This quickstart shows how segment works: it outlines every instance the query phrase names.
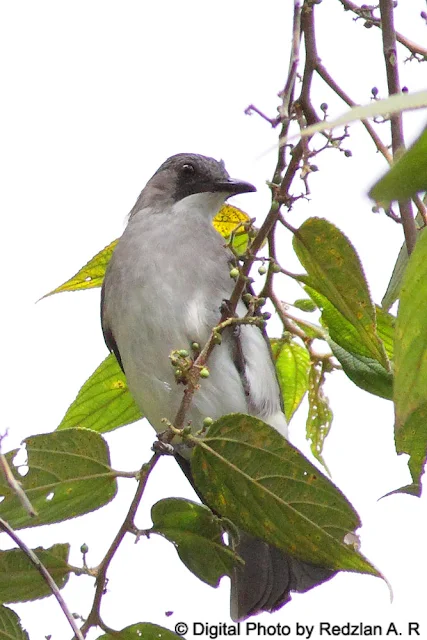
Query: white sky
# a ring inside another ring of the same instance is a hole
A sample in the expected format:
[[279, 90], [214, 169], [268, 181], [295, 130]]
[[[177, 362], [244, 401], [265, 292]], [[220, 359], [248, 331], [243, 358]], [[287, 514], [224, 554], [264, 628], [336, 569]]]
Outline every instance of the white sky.
[[[107, 354], [99, 323], [99, 290], [56, 296], [35, 304], [36, 300], [72, 275], [94, 254], [122, 232], [126, 216], [144, 184], [165, 158], [181, 150], [223, 157], [231, 175], [256, 183], [259, 192], [233, 199], [260, 222], [268, 209], [270, 194], [264, 182], [271, 178], [276, 159], [275, 152], [265, 153], [276, 142], [276, 133], [257, 116], [244, 116], [244, 108], [251, 102], [273, 116], [287, 72], [292, 4], [283, 0], [194, 2], [76, 1], [72, 3], [21, 1], [0, 6], [0, 43], [2, 100], [1, 193], [2, 348], [1, 387], [3, 391], [1, 432], [9, 428], [8, 448], [15, 446], [26, 436], [55, 429], [80, 386]], [[335, 481], [362, 516], [362, 552], [387, 576], [395, 593], [391, 605], [387, 587], [380, 579], [345, 573], [304, 595], [298, 595], [278, 613], [255, 618], [264, 624], [317, 624], [322, 622], [396, 625], [406, 639], [408, 621], [418, 621], [427, 635], [425, 599], [427, 500], [398, 495], [377, 502], [382, 495], [410, 481], [405, 458], [394, 453], [392, 404], [359, 391], [343, 374], [334, 374], [327, 387], [336, 418], [324, 454]], [[171, 544], [155, 536], [134, 546], [130, 536], [112, 564], [102, 614], [107, 625], [119, 629], [137, 621], [149, 621], [173, 628], [178, 621], [229, 622], [227, 578], [216, 591], [200, 582], [181, 565]], [[309, 215], [325, 216], [349, 235], [360, 253], [376, 303], [381, 299], [402, 240], [401, 229], [390, 220], [373, 214], [365, 193], [385, 167], [360, 125], [355, 125], [347, 145], [354, 153], [350, 160], [331, 150], [315, 160], [321, 171], [311, 176], [312, 202], [299, 201], [288, 218], [296, 227]], [[341, 9], [338, 1], [328, 0], [316, 8], [319, 16], [318, 45], [324, 63], [356, 101], [367, 102], [374, 84], [386, 96], [379, 30], [366, 30]], [[71, 522], [21, 533], [30, 546], [72, 542], [71, 563], [80, 564], [79, 546], [85, 541], [89, 546], [88, 563], [98, 564], [128, 507], [135, 484], [122, 480], [120, 496], [104, 509]], [[133, 470], [149, 457], [154, 431], [144, 422], [107, 435], [115, 468]], [[33, 604], [15, 606], [33, 640], [40, 640], [51, 633], [53, 640], [71, 637], [67, 622], [52, 597]], [[195, 497], [171, 460], [162, 460], [153, 474], [137, 522], [148, 527], [151, 502], [170, 495]], [[63, 593], [71, 610], [86, 615], [93, 592], [92, 579], [72, 577]], [[398, 9], [398, 22], [414, 40], [425, 41], [425, 28], [418, 16], [425, 3], [413, 0]], [[402, 82], [412, 90], [424, 88], [425, 67], [415, 62], [402, 68]], [[291, 424], [291, 440], [306, 452], [303, 408]], [[328, 101], [332, 116], [344, 111], [320, 82], [316, 82], [315, 106]], [[424, 118], [413, 113], [406, 118], [409, 139], [419, 131]], [[281, 261], [290, 269], [299, 269], [284, 236]], [[281, 296], [291, 301], [300, 294], [284, 282]]]

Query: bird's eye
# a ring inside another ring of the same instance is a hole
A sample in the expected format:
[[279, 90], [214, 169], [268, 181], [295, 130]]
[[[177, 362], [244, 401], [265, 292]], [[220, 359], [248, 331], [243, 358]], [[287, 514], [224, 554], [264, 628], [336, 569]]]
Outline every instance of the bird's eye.
[[189, 163], [187, 163], [182, 166], [182, 172], [184, 176], [188, 177], [192, 176], [195, 172], [195, 168], [193, 164]]

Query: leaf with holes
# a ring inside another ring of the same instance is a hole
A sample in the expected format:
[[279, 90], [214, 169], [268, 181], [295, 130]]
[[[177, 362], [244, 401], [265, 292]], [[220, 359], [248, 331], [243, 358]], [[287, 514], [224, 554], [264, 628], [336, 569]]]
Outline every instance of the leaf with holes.
[[308, 394], [309, 408], [306, 426], [306, 430], [307, 438], [310, 442], [311, 451], [315, 457], [325, 468], [329, 475], [329, 471], [323, 459], [322, 454], [324, 442], [331, 428], [333, 418], [333, 414], [329, 404], [329, 400], [325, 395], [323, 390], [324, 380], [324, 370], [320, 364], [314, 364], [310, 367], [308, 385]]
[[[16, 475], [19, 479], [26, 494], [39, 515], [31, 518], [24, 510], [19, 500], [6, 482], [0, 479], [0, 496], [5, 497], [0, 504], [0, 516], [11, 524], [15, 528], [31, 527], [63, 521], [95, 510], [105, 505], [113, 499], [117, 490], [116, 473], [111, 469], [108, 445], [98, 433], [84, 429], [69, 429], [30, 437], [24, 440], [28, 458], [28, 472], [23, 476]], [[16, 454], [16, 450], [6, 455], [13, 470], [12, 460]]]
[[[0, 551], [0, 602], [5, 603], [30, 601], [52, 595], [51, 589], [34, 565], [20, 548], [6, 551]], [[67, 582], [69, 576], [70, 568], [68, 564], [69, 544], [57, 544], [47, 549], [39, 548], [32, 550], [52, 577], [59, 588], [63, 588]]]
[[272, 428], [256, 418], [240, 414], [231, 414], [220, 419], [211, 426], [207, 435], [202, 439], [190, 438], [198, 443], [192, 454], [191, 469], [197, 487], [209, 505], [224, 517], [228, 518], [238, 527], [288, 552], [305, 561], [328, 568], [354, 571], [376, 575], [381, 575], [361, 554], [344, 542], [345, 536], [359, 527], [361, 523], [357, 514], [342, 493], [292, 445]]
[[16, 613], [7, 607], [4, 606], [0, 606], [0, 640], [29, 640], [28, 633], [22, 628], [20, 619]]
[[396, 448], [398, 453], [406, 453], [410, 456], [409, 467], [413, 481], [411, 492], [421, 495], [421, 479], [424, 469], [427, 447], [427, 388], [426, 384], [427, 374], [427, 234], [423, 233], [419, 237], [406, 269], [400, 295], [400, 301], [395, 330], [395, 375], [394, 379], [395, 431]]
[[152, 507], [151, 514], [153, 522], [153, 532], [159, 533], [175, 544], [179, 557], [189, 570], [200, 579], [213, 587], [217, 587], [222, 576], [226, 575], [230, 576], [237, 561], [237, 555], [222, 542], [223, 530], [219, 520], [207, 507], [184, 499], [169, 498], [159, 501]]
[[120, 367], [114, 354], [110, 354], [101, 364], [83, 385], [74, 401], [68, 409], [58, 429], [65, 429], [77, 427], [81, 427], [104, 433], [134, 422], [143, 417], [128, 389], [126, 378]]
[[151, 623], [137, 623], [120, 630], [113, 633], [107, 633], [99, 636], [97, 640], [170, 640], [185, 639], [183, 635], [177, 635], [165, 628]]
[[271, 341], [272, 350], [276, 368], [277, 375], [283, 398], [285, 416], [286, 416], [288, 423], [298, 408], [308, 389], [308, 379], [310, 368], [310, 355], [306, 348], [300, 345], [293, 340], [282, 339]]
[[61, 285], [45, 295], [42, 299], [58, 293], [70, 291], [77, 291], [100, 287], [103, 281], [106, 269], [118, 241], [119, 240], [115, 240], [97, 254], [71, 278]]
[[[358, 255], [349, 241], [337, 228], [326, 220], [317, 218], [309, 218], [297, 231], [293, 240], [293, 245], [299, 259], [309, 275], [299, 279], [307, 285], [306, 290], [323, 313], [323, 319], [329, 330], [332, 339], [346, 348], [333, 334], [333, 327], [330, 323], [329, 318], [336, 324], [341, 316], [347, 328], [352, 334], [353, 352], [378, 360], [387, 369], [388, 361], [383, 345], [376, 332], [376, 314]], [[325, 310], [322, 305], [322, 297], [328, 301], [329, 305]], [[321, 298], [315, 297], [316, 292]]]

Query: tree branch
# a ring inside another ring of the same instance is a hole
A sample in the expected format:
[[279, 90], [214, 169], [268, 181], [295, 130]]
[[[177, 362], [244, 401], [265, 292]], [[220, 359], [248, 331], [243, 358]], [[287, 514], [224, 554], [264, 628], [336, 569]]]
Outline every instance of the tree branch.
[[[397, 94], [401, 92], [399, 77], [398, 63], [396, 47], [396, 35], [394, 26], [393, 5], [393, 0], [379, 0], [382, 29], [383, 49], [386, 71], [389, 95]], [[400, 215], [402, 222], [408, 254], [410, 255], [415, 245], [417, 234], [411, 200], [399, 202]], [[403, 151], [405, 147], [401, 112], [391, 116], [392, 149], [394, 158], [398, 157]]]
[[160, 453], [154, 453], [149, 462], [143, 465], [140, 472], [140, 477], [136, 491], [127, 514], [120, 528], [102, 561], [96, 571], [96, 587], [95, 594], [91, 610], [86, 620], [80, 629], [81, 635], [75, 637], [79, 639], [86, 636], [89, 629], [94, 626], [99, 626], [105, 630], [106, 626], [103, 622], [100, 615], [100, 609], [102, 597], [105, 591], [108, 568], [116, 552], [124, 538], [126, 533], [132, 531], [134, 526], [134, 519], [146, 486], [148, 478], [155, 466], [160, 456]]
[[[369, 21], [375, 27], [381, 28], [381, 19], [377, 18], [373, 15], [373, 10], [369, 10], [369, 14], [364, 6], [359, 6], [350, 0], [339, 0], [346, 11], [350, 11], [357, 15], [357, 16]], [[396, 40], [410, 51], [411, 55], [418, 60], [427, 60], [427, 49], [419, 45], [400, 33], [396, 31]]]
[[58, 587], [49, 572], [33, 551], [23, 542], [9, 524], [0, 517], [0, 528], [12, 539], [28, 558], [33, 565], [34, 565], [48, 585], [52, 593], [57, 600], [74, 633], [77, 640], [84, 640], [84, 638], [77, 626], [76, 622], [69, 610], [60, 592]]

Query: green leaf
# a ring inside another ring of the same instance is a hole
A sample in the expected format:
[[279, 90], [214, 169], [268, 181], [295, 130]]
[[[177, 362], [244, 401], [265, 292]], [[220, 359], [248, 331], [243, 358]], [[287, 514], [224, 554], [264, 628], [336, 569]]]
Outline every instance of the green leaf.
[[393, 374], [375, 360], [361, 355], [352, 353], [346, 350], [331, 339], [328, 342], [334, 355], [341, 365], [344, 372], [352, 382], [362, 389], [370, 393], [389, 400], [393, 400]]
[[[51, 589], [34, 565], [21, 549], [13, 549], [6, 551], [0, 551], [0, 602], [4, 603], [29, 601], [52, 595]], [[69, 544], [57, 544], [47, 549], [39, 548], [32, 550], [48, 571], [60, 589], [64, 587], [69, 577], [70, 568], [68, 564]]]
[[[358, 255], [349, 241], [335, 226], [325, 220], [317, 218], [309, 218], [297, 231], [293, 240], [293, 245], [299, 259], [307, 271], [309, 277], [301, 278], [308, 286], [306, 290], [323, 313], [323, 318], [328, 327], [332, 339], [346, 348], [338, 337], [344, 333], [339, 329], [335, 335], [335, 327], [346, 325], [346, 331], [350, 331], [353, 348], [348, 350], [377, 360], [387, 369], [388, 361], [383, 345], [376, 333], [376, 321], [375, 308], [371, 300], [368, 287]], [[323, 299], [312, 294], [314, 289]], [[324, 304], [325, 298], [329, 305]]]
[[[66, 520], [95, 510], [111, 501], [117, 492], [116, 473], [111, 469], [108, 447], [102, 436], [92, 431], [81, 429], [70, 429], [30, 437], [25, 440], [29, 470], [23, 477], [16, 473], [28, 498], [39, 515], [31, 518], [23, 509], [19, 500], [4, 480], [0, 478], [0, 496], [4, 496], [4, 500], [0, 502], [0, 516], [9, 522], [14, 528], [31, 527]], [[16, 450], [6, 455], [13, 469], [12, 460], [16, 454]]]
[[293, 306], [305, 312], [310, 312], [308, 313], [314, 312], [317, 308], [315, 304], [311, 299], [305, 298], [303, 299], [299, 299], [294, 301]]
[[20, 619], [16, 613], [7, 607], [0, 606], [0, 640], [29, 640], [29, 637], [26, 631], [22, 629]]
[[413, 144], [392, 166], [380, 180], [376, 182], [369, 192], [370, 197], [382, 205], [387, 206], [392, 200], [407, 200], [419, 192], [427, 191], [427, 129], [425, 129]]
[[[364, 346], [361, 342], [359, 333], [354, 328], [333, 306], [325, 297], [306, 286], [307, 291], [317, 303], [322, 311], [322, 321], [328, 328], [330, 336], [327, 340], [333, 354], [341, 365], [344, 372], [352, 382], [364, 390], [387, 399], [392, 399], [393, 376], [391, 371], [387, 369], [375, 359], [361, 354], [364, 350]], [[384, 341], [383, 345], [388, 355], [392, 358], [393, 352], [393, 316], [381, 310], [377, 309], [378, 334]]]
[[128, 389], [126, 378], [120, 367], [114, 354], [110, 354], [99, 366], [83, 385], [74, 401], [70, 406], [57, 429], [59, 430], [71, 428], [80, 427], [103, 433], [113, 430], [136, 421], [143, 417]]
[[344, 537], [361, 525], [359, 517], [341, 492], [293, 446], [278, 434], [275, 430], [256, 418], [240, 414], [233, 414], [223, 417], [211, 426], [207, 435], [203, 439], [199, 439], [192, 455], [191, 468], [196, 485], [209, 505], [224, 517], [228, 518], [238, 527], [308, 562], [338, 570], [347, 570], [379, 575], [376, 569], [351, 546], [344, 543]]
[[418, 485], [418, 496], [421, 492], [421, 478], [426, 457], [427, 443], [427, 329], [427, 234], [423, 233], [419, 237], [407, 267], [402, 285], [395, 331], [395, 363], [394, 396], [396, 423], [395, 421], [395, 437], [397, 452], [410, 454], [409, 467], [414, 485]]
[[310, 355], [306, 348], [300, 345], [293, 340], [282, 339], [271, 341], [273, 355], [275, 362], [278, 379], [283, 398], [284, 408], [284, 412], [288, 422], [290, 421], [293, 415], [298, 408], [304, 396], [308, 389], [308, 379], [310, 368]]
[[151, 515], [153, 522], [153, 531], [162, 535], [175, 544], [179, 557], [189, 570], [202, 580], [213, 587], [217, 587], [222, 576], [226, 575], [230, 576], [237, 560], [236, 554], [222, 542], [223, 530], [219, 519], [205, 506], [183, 499], [169, 498], [157, 502], [152, 508]]
[[329, 400], [325, 395], [323, 390], [324, 380], [324, 371], [322, 366], [318, 364], [313, 364], [309, 369], [308, 392], [309, 410], [306, 425], [306, 430], [307, 438], [310, 442], [311, 450], [316, 459], [323, 465], [329, 475], [331, 475], [323, 459], [322, 454], [324, 442], [330, 430], [333, 418], [333, 414], [329, 404]]
[[175, 634], [163, 627], [149, 623], [138, 623], [127, 627], [120, 631], [112, 633], [107, 633], [99, 636], [97, 640], [176, 640], [177, 638], [185, 640], [184, 636]]
[[118, 241], [119, 240], [115, 240], [97, 254], [71, 278], [61, 285], [50, 292], [44, 295], [42, 299], [57, 293], [69, 291], [76, 291], [99, 287], [102, 285], [106, 269]]
[[[381, 302], [382, 307], [386, 310], [389, 310], [394, 303], [399, 297], [402, 280], [409, 258], [406, 243], [403, 243], [398, 255], [392, 274], [385, 293]], [[416, 216], [417, 231], [418, 235], [424, 231], [424, 224], [422, 215], [419, 211]]]
[[[298, 135], [303, 137], [312, 136], [314, 133], [333, 129], [340, 126], [344, 126], [354, 121], [381, 116], [388, 116], [391, 114], [416, 109], [427, 106], [427, 91], [420, 91], [412, 93], [402, 93], [391, 96], [385, 99], [372, 101], [365, 105], [357, 105], [344, 113], [343, 115], [333, 120], [325, 120], [309, 126], [300, 131]], [[281, 145], [286, 144], [286, 141], [297, 136], [288, 136], [281, 138]]]
[[382, 341], [389, 360], [393, 362], [394, 354], [394, 338], [396, 317], [380, 307], [376, 306], [377, 331], [378, 335]]

